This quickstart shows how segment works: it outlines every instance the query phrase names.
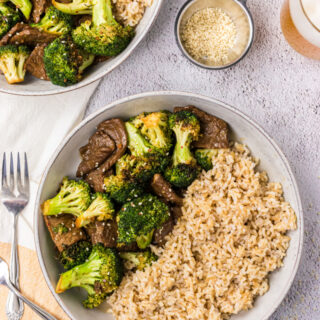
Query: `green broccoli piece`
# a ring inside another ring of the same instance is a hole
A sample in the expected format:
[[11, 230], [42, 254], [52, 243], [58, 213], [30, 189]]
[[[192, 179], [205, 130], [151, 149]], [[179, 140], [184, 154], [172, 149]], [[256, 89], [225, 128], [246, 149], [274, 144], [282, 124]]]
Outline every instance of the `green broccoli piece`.
[[[146, 139], [138, 128], [136, 128], [130, 121], [125, 123], [126, 128], [128, 136], [128, 147], [131, 153], [131, 157], [127, 157], [126, 162], [127, 170], [133, 172], [133, 171], [137, 172], [143, 171], [141, 176], [143, 179], [143, 181], [148, 181], [156, 173], [162, 172], [164, 168], [168, 165], [169, 158], [167, 153], [165, 153], [160, 149], [154, 146]], [[135, 170], [132, 169], [134, 166]]]
[[12, 45], [5, 45], [0, 47], [0, 69], [4, 74], [6, 79], [9, 84], [18, 83], [24, 81], [25, 73], [24, 65], [26, 60], [30, 54], [30, 50], [24, 45], [20, 46]]
[[68, 270], [71, 269], [76, 266], [85, 262], [89, 257], [91, 253], [92, 249], [92, 245], [89, 241], [81, 240], [69, 246], [62, 251], [59, 256], [59, 260], [63, 267]]
[[92, 251], [86, 262], [80, 264], [60, 275], [60, 278], [56, 287], [56, 292], [61, 293], [73, 287], [82, 287], [87, 291], [88, 295], [87, 299], [82, 304], [87, 308], [94, 308], [100, 305], [105, 299], [109, 295], [118, 287], [123, 277], [123, 267], [121, 259], [115, 249], [106, 248], [101, 244], [97, 244], [92, 247]]
[[152, 252], [149, 250], [145, 250], [147, 251], [139, 252], [121, 252], [120, 255], [121, 258], [128, 261], [134, 265], [137, 270], [143, 270], [154, 262], [157, 261], [158, 257]]
[[19, 12], [7, 5], [7, 4], [0, 2], [0, 39], [17, 23], [22, 20], [21, 19]]
[[75, 222], [76, 227], [79, 228], [83, 227], [92, 222], [95, 218], [99, 221], [110, 220], [108, 219], [113, 219], [114, 212], [114, 208], [113, 204], [106, 194], [103, 194], [98, 192], [93, 195], [93, 200], [88, 208], [79, 216], [77, 218]]
[[170, 217], [170, 212], [168, 206], [157, 198], [157, 197], [150, 194], [147, 194], [143, 196], [135, 199], [123, 205], [117, 216], [118, 230], [118, 244], [120, 247], [124, 244], [129, 244], [136, 241], [139, 248], [144, 249], [150, 245], [153, 236], [154, 230], [163, 225]]
[[92, 0], [74, 0], [70, 2], [65, 3], [52, 0], [52, 3], [55, 8], [64, 13], [72, 15], [92, 14], [93, 5], [94, 1]]
[[134, 35], [134, 29], [130, 26], [123, 27], [113, 17], [111, 0], [95, 0], [92, 10], [92, 22], [88, 20], [84, 22], [72, 32], [72, 36], [75, 43], [92, 54], [106, 56], [115, 56], [122, 52], [127, 47]]
[[[16, 7], [16, 8], [20, 10], [26, 19], [29, 20], [32, 9], [32, 4], [30, 0], [10, 0]], [[5, 0], [1, 2], [6, 2]]]
[[91, 202], [90, 190], [89, 185], [85, 182], [81, 180], [80, 181], [70, 180], [66, 177], [62, 180], [62, 185], [58, 194], [53, 198], [45, 201], [42, 206], [43, 215], [57, 215], [63, 213], [67, 214], [71, 214], [77, 217], [81, 215], [89, 206]]
[[61, 37], [56, 39], [47, 46], [44, 51], [44, 63], [46, 72], [52, 83], [58, 85], [62, 86], [66, 86], [74, 84], [81, 80], [84, 69], [93, 63], [94, 59], [94, 55], [89, 54], [77, 48], [75, 44], [72, 41], [70, 37]]
[[144, 193], [143, 186], [142, 188], [141, 184], [136, 182], [131, 179], [129, 179], [124, 175], [120, 173], [120, 174], [110, 176], [105, 178], [104, 182], [105, 186], [105, 192], [113, 199], [117, 202], [122, 204], [140, 196]]
[[173, 185], [180, 188], [186, 188], [195, 180], [198, 175], [199, 171], [196, 161], [190, 149], [192, 141], [194, 141], [198, 139], [200, 131], [200, 123], [195, 115], [188, 111], [181, 111], [171, 115], [169, 120], [170, 128], [174, 131], [176, 138], [176, 143], [172, 159], [172, 164], [168, 167], [166, 169], [164, 173], [165, 178]]
[[71, 32], [73, 25], [73, 21], [72, 16], [64, 13], [58, 10], [55, 7], [51, 6], [47, 8], [45, 14], [39, 23], [33, 23], [29, 25], [42, 31], [53, 34], [60, 35], [66, 34], [70, 32]]
[[58, 224], [57, 226], [53, 227], [52, 226], [52, 231], [56, 234], [61, 235], [67, 232], [68, 232], [68, 228], [62, 223]]
[[167, 111], [158, 111], [160, 112], [142, 113], [135, 117], [130, 121], [135, 127], [139, 129], [141, 132], [148, 140], [153, 146], [166, 153], [171, 149], [172, 145], [172, 132], [169, 126], [169, 117], [170, 113]]
[[218, 154], [218, 149], [199, 149], [195, 151], [195, 157], [198, 163], [201, 167], [203, 169], [206, 171], [208, 171], [212, 169], [213, 168], [212, 159], [212, 158]]

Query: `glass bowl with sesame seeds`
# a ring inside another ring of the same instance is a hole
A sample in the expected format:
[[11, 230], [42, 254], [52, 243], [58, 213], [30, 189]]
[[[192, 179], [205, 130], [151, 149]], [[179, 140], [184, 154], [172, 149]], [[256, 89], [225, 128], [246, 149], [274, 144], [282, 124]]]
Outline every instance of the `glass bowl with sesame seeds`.
[[184, 55], [193, 63], [203, 68], [219, 70], [233, 66], [245, 57], [251, 47], [254, 36], [254, 26], [252, 17], [245, 3], [245, 0], [188, 0], [180, 10], [176, 19], [175, 30], [176, 39], [179, 47]]

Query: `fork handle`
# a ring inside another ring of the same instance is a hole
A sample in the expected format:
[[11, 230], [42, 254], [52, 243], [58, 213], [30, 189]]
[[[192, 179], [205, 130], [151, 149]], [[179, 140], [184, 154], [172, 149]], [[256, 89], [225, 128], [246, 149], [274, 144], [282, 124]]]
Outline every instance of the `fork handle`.
[[[17, 225], [18, 215], [14, 214], [13, 231], [13, 236], [11, 249], [10, 268], [10, 279], [14, 286], [19, 289], [19, 264], [17, 246]], [[18, 320], [22, 317], [24, 310], [24, 306], [22, 302], [11, 290], [8, 295], [6, 307], [6, 314], [9, 320]]]

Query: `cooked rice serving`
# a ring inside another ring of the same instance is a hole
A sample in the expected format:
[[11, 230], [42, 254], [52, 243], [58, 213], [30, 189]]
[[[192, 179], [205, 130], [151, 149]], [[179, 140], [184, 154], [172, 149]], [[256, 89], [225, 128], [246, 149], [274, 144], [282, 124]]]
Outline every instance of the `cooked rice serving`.
[[112, 0], [115, 5], [115, 11], [116, 19], [121, 22], [125, 25], [136, 26], [142, 18], [146, 8], [152, 5], [153, 1], [154, 0]]
[[188, 189], [183, 206], [183, 215], [177, 223], [164, 248], [152, 248], [161, 257], [152, 266], [142, 271], [127, 274], [118, 289], [109, 299], [116, 320], [146, 319], [150, 320], [181, 319], [207, 319], [214, 320], [227, 319], [233, 314], [252, 308], [255, 297], [262, 295], [268, 290], [268, 274], [281, 266], [291, 239], [285, 233], [296, 228], [296, 216], [289, 204], [284, 201], [281, 183], [268, 182], [267, 173], [254, 170], [258, 161], [251, 156], [249, 151], [244, 145], [236, 144], [230, 149], [220, 150], [214, 161], [214, 168], [202, 174]]

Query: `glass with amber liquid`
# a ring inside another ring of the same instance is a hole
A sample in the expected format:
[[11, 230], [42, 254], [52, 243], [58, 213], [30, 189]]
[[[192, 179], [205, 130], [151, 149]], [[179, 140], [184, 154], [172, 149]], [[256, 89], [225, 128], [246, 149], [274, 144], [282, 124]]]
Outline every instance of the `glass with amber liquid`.
[[299, 53], [307, 57], [320, 60], [320, 0], [285, 0], [281, 12], [281, 27], [284, 35], [289, 44]]

